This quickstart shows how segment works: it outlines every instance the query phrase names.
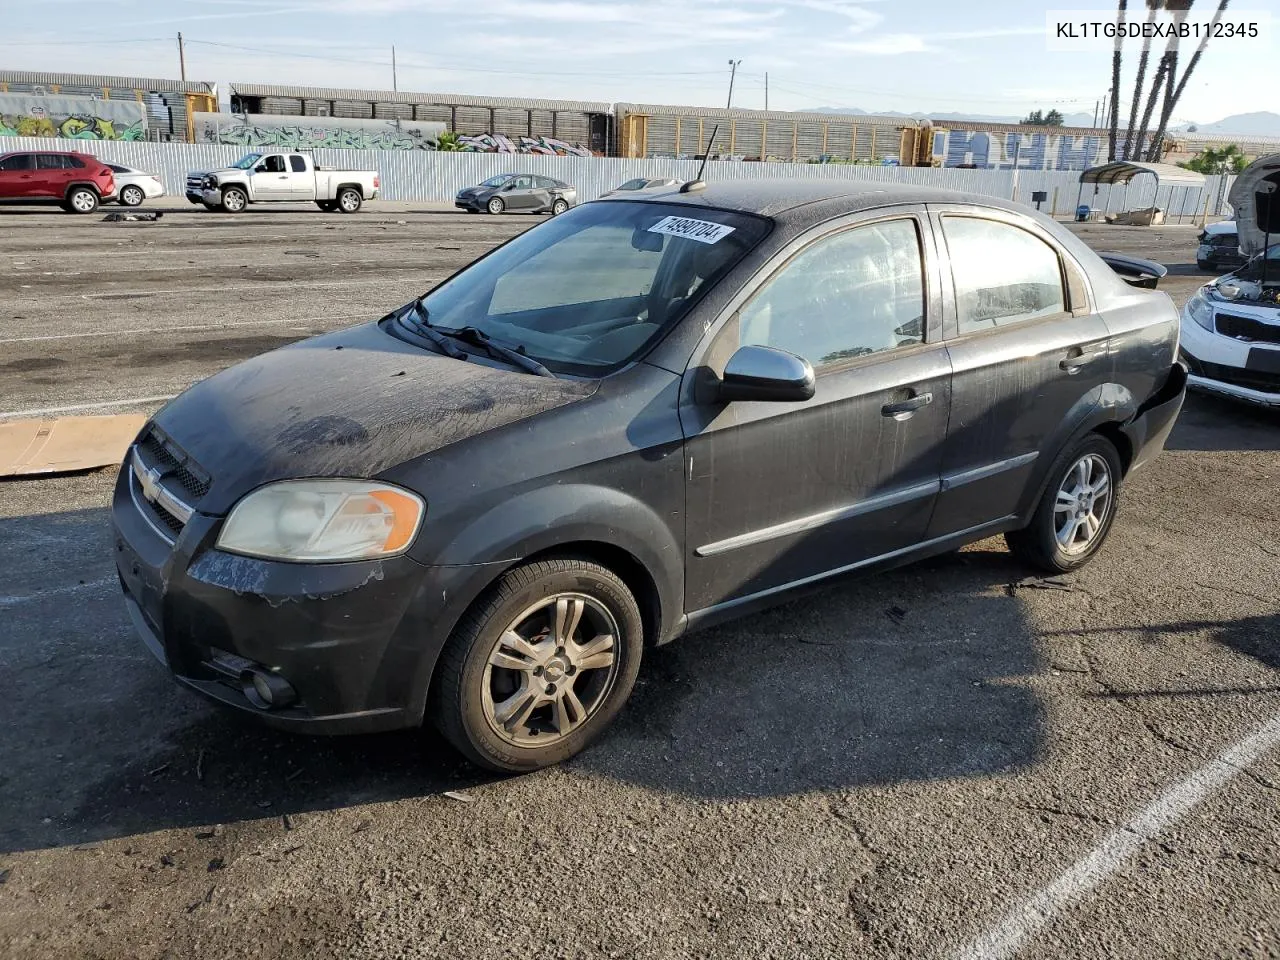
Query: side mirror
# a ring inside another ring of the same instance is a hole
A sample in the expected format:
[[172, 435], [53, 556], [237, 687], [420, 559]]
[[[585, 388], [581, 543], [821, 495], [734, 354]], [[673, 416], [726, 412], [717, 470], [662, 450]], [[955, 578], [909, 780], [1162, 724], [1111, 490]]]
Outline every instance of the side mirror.
[[516, 186], [515, 182], [509, 182], [503, 187], [504, 191], [510, 191], [515, 190]]
[[780, 402], [808, 401], [815, 394], [815, 373], [809, 362], [797, 356], [775, 348], [753, 345], [739, 347], [729, 360], [717, 392], [721, 402], [745, 401]]

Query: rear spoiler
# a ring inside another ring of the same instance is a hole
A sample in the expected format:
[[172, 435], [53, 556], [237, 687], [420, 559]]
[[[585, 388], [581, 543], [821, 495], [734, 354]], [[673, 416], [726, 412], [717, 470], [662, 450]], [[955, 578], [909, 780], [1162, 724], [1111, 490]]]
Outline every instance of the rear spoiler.
[[1160, 280], [1168, 274], [1168, 270], [1164, 265], [1145, 259], [1119, 253], [1100, 253], [1099, 256], [1123, 279], [1132, 286], [1149, 289], [1156, 289]]

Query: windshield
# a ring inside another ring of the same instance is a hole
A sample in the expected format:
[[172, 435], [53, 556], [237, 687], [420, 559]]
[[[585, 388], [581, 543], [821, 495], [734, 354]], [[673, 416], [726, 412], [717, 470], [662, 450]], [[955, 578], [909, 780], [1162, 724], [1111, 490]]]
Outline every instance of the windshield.
[[553, 371], [597, 377], [632, 360], [684, 315], [694, 302], [767, 234], [770, 220], [718, 210], [671, 205], [607, 202], [580, 206], [520, 236], [432, 291], [423, 301], [433, 326], [445, 331], [471, 327], [542, 362]]
[[500, 186], [504, 184], [508, 181], [514, 178], [514, 175], [506, 174], [508, 175], [498, 175], [490, 178], [482, 182], [480, 186], [493, 187]]
[[261, 158], [262, 154], [249, 154], [230, 166], [240, 169], [248, 169], [254, 166], [257, 161]]
[[642, 188], [646, 185], [647, 181], [643, 179], [634, 179], [624, 183], [617, 188], [619, 190], [637, 190]]

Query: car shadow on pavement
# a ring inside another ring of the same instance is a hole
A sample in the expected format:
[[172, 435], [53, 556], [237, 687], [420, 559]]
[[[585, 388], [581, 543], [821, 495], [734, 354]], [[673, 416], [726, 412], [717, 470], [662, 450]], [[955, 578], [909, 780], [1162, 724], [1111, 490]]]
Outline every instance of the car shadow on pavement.
[[[1044, 710], [1022, 680], [1042, 667], [1034, 632], [1003, 585], [1027, 573], [1004, 552], [978, 549], [836, 587], [647, 653], [636, 692], [615, 726], [567, 769], [702, 798], [780, 795], [908, 780], [983, 776], [1035, 763], [1044, 742]], [[465, 790], [500, 778], [474, 769], [431, 732], [328, 738], [280, 733], [213, 706], [176, 684], [145, 650], [124, 615], [111, 563], [106, 509], [0, 520], [0, 564], [18, 572], [3, 592], [29, 596], [4, 608], [0, 644], [0, 852], [79, 844], [173, 828], [197, 828]]]
[[1170, 450], [1213, 451], [1247, 450], [1270, 451], [1280, 450], [1280, 408], [1268, 408], [1192, 390], [1187, 395], [1184, 405], [1166, 447]]
[[1004, 587], [1028, 574], [1008, 553], [994, 549], [951, 554], [888, 573], [848, 582], [741, 621], [693, 635], [648, 653], [636, 692], [617, 724], [617, 734], [573, 762], [573, 768], [687, 795], [724, 800], [909, 781], [982, 776], [1015, 770], [1036, 762], [1045, 742], [1043, 706], [1022, 680], [1043, 667], [1035, 631], [1025, 619], [1022, 603]]

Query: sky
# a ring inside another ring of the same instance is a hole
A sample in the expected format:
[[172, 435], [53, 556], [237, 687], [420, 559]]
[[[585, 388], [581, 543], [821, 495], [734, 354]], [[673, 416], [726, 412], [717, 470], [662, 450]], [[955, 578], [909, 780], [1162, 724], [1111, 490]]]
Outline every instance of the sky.
[[[1022, 115], [1035, 108], [1090, 113], [1109, 88], [1111, 55], [1107, 50], [1050, 52], [1045, 35], [1046, 9], [1096, 9], [1103, 20], [1114, 18], [1114, 3], [1091, 0], [1038, 4], [1030, 0], [987, 0], [979, 5], [942, 0], [161, 0], [14, 0], [5, 15], [0, 65], [8, 69], [178, 78], [177, 32], [184, 33], [188, 79], [391, 89], [391, 46], [396, 48], [398, 89], [424, 92], [722, 106], [729, 95], [730, 60], [739, 60], [733, 106], [763, 109], [767, 72], [770, 109], [798, 110], [832, 106], [878, 111]], [[1211, 122], [1228, 115], [1278, 108], [1274, 90], [1276, 45], [1227, 41], [1209, 46], [1183, 96], [1173, 122]], [[1128, 49], [1126, 78], [1131, 77], [1139, 51], [1136, 40]], [[1250, 9], [1275, 8], [1280, 0], [1253, 0]]]

